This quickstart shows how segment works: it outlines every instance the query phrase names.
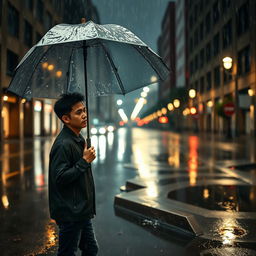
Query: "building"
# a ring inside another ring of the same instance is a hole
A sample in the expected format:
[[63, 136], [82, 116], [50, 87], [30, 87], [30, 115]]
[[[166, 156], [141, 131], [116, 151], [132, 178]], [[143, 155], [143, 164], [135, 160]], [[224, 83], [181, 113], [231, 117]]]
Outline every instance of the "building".
[[176, 87], [176, 59], [175, 36], [175, 2], [169, 2], [168, 6], [165, 13], [162, 23], [162, 32], [159, 38], [158, 43], [158, 52], [159, 54], [170, 69], [170, 75], [166, 81], [159, 83], [159, 88], [158, 95], [159, 101], [167, 103], [169, 101], [171, 89]]
[[[235, 1], [227, 0], [190, 0], [188, 9], [189, 27], [188, 33], [189, 57], [189, 68], [190, 72], [189, 83], [190, 88], [194, 88], [197, 92], [197, 97], [189, 103], [196, 107], [198, 112], [198, 118], [194, 120], [200, 131], [220, 132], [222, 134], [229, 134], [231, 128], [233, 136], [241, 134], [255, 134], [256, 127], [255, 124], [256, 116], [255, 111], [256, 77], [256, 11], [256, 2], [253, 0], [239, 0]], [[230, 57], [232, 61], [231, 69], [224, 68], [223, 63], [223, 57]]]
[[60, 23], [62, 14], [63, 6], [60, 1], [40, 0], [35, 1], [31, 0], [20, 1], [16, 0], [2, 0], [0, 3], [0, 26], [1, 30], [0, 39], [1, 54], [0, 79], [0, 94], [1, 98], [0, 103], [1, 112], [0, 125], [0, 129], [1, 139], [6, 138], [22, 138], [28, 136], [48, 134], [55, 133], [57, 129], [58, 123], [53, 113], [52, 106], [52, 101], [43, 100], [39, 99], [28, 102], [13, 95], [6, 94], [6, 91], [16, 66], [21, 59], [30, 48], [39, 41], [44, 34], [49, 29], [55, 24]]
[[175, 58], [176, 66], [175, 64], [176, 69], [175, 73], [176, 81], [176, 87], [178, 88], [183, 87], [187, 87], [188, 85], [188, 59], [187, 38], [187, 4], [188, 0], [177, 0], [175, 3], [175, 37], [176, 54]]

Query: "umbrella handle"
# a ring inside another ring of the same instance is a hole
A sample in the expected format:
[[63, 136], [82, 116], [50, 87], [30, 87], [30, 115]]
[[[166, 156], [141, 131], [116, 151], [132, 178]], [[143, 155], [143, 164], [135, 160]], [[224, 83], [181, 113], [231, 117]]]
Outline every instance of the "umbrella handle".
[[91, 147], [91, 138], [89, 137], [87, 138], [86, 139], [87, 149]]

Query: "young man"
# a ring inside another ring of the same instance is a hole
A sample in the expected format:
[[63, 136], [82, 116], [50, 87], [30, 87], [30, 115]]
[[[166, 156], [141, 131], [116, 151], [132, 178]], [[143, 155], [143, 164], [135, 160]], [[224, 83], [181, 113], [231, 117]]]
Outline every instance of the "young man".
[[55, 103], [54, 111], [64, 124], [63, 129], [57, 137], [53, 145], [50, 153], [49, 172], [49, 205], [51, 218], [55, 220], [59, 228], [59, 241], [58, 256], [73, 256], [78, 246], [82, 252], [82, 256], [92, 256], [97, 255], [98, 247], [94, 234], [93, 227], [91, 221], [95, 214], [95, 193], [93, 177], [91, 172], [90, 163], [96, 158], [94, 146], [87, 149], [84, 138], [80, 134], [81, 129], [86, 127], [87, 123], [86, 109], [84, 103], [84, 97], [80, 94], [75, 93], [65, 94]]

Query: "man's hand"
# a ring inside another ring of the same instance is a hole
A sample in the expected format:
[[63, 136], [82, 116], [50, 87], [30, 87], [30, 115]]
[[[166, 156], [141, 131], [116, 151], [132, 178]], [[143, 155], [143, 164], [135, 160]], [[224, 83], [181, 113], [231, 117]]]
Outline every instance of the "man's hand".
[[83, 152], [83, 157], [86, 162], [91, 163], [96, 157], [96, 155], [95, 150], [93, 146], [87, 149], [86, 146], [86, 144]]

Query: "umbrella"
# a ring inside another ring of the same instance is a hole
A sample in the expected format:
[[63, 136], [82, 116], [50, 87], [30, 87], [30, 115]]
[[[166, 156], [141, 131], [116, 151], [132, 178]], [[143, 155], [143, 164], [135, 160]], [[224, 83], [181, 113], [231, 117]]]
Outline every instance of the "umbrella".
[[[50, 29], [39, 42], [30, 49], [20, 62], [15, 70], [13, 78], [8, 88], [9, 91], [19, 96], [30, 100], [34, 97], [41, 98], [58, 98], [61, 94], [71, 92], [78, 92], [86, 96], [87, 121], [89, 119], [88, 95], [93, 95], [98, 96], [114, 94], [124, 94], [153, 83], [166, 79], [169, 73], [168, 69], [160, 57], [149, 48], [148, 46], [129, 30], [121, 26], [113, 24], [100, 25], [88, 20], [88, 22], [79, 24], [59, 24]], [[87, 136], [88, 146], [90, 146], [89, 127], [89, 120], [87, 126]]]

